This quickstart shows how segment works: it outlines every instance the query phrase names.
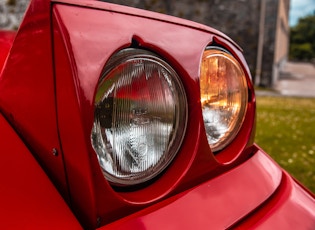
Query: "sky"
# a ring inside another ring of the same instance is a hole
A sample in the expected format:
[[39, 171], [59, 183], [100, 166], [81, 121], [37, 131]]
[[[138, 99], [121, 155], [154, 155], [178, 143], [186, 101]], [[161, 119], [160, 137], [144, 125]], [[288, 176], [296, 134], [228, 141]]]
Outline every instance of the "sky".
[[290, 9], [289, 22], [290, 26], [295, 26], [297, 23], [299, 18], [313, 13], [315, 9], [315, 0], [289, 0], [291, 1], [290, 5]]

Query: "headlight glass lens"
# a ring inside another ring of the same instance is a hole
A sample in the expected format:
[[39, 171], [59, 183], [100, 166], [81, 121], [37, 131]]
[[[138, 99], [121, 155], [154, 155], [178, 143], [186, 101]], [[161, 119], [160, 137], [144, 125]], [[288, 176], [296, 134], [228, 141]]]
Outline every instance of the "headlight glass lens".
[[187, 102], [183, 87], [176, 72], [165, 62], [151, 52], [137, 49], [126, 49], [115, 54], [109, 61], [105, 69], [104, 75], [100, 81], [95, 100], [95, 119], [91, 137], [93, 147], [96, 151], [99, 162], [105, 176], [112, 184], [120, 186], [134, 185], [145, 182], [156, 176], [167, 167], [175, 156], [183, 137], [186, 124]]
[[201, 95], [202, 113], [208, 142], [213, 152], [219, 151], [228, 145], [234, 139], [243, 123], [247, 107], [248, 97], [246, 78], [241, 66], [233, 56], [224, 50], [213, 48], [209, 48], [204, 51], [201, 65], [200, 76], [200, 85]]

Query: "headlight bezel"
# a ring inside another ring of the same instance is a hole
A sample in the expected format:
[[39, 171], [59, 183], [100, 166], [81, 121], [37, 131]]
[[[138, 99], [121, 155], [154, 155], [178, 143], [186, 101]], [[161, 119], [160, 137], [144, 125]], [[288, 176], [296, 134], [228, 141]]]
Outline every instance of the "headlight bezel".
[[[188, 117], [188, 106], [185, 88], [184, 87], [178, 74], [169, 64], [160, 57], [154, 53], [144, 49], [132, 48], [127, 48], [119, 51], [112, 55], [105, 66], [96, 91], [95, 100], [95, 116], [97, 116], [98, 101], [105, 95], [99, 95], [99, 91], [103, 82], [110, 80], [115, 81], [115, 79], [108, 78], [115, 69], [116, 68], [123, 63], [129, 62], [132, 60], [142, 60], [143, 62], [147, 61], [159, 65], [167, 71], [164, 76], [167, 83], [172, 84], [173, 90], [179, 91], [175, 100], [178, 100], [178, 104], [175, 105], [175, 112], [176, 119], [174, 120], [173, 129], [171, 133], [171, 139], [168, 145], [169, 146], [162, 155], [171, 155], [167, 159], [163, 159], [166, 163], [162, 161], [157, 163], [157, 167], [150, 168], [150, 174], [143, 178], [142, 179], [137, 176], [132, 176], [128, 178], [119, 178], [106, 170], [101, 163], [100, 155], [98, 147], [95, 146], [93, 142], [93, 132], [95, 132], [95, 121], [91, 132], [92, 146], [97, 155], [104, 177], [114, 186], [123, 187], [137, 186], [153, 179], [163, 172], [173, 160], [176, 156], [185, 135]], [[175, 125], [175, 131], [173, 130]], [[167, 77], [168, 75], [171, 79]]]

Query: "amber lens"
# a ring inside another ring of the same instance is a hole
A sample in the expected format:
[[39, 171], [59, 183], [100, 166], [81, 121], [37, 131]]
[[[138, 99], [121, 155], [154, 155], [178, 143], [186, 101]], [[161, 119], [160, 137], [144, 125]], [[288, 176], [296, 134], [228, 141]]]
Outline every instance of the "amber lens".
[[234, 139], [243, 123], [247, 106], [248, 96], [246, 78], [241, 66], [235, 58], [230, 54], [222, 50], [210, 48], [204, 51], [201, 65], [200, 76], [200, 88], [202, 109], [202, 113], [208, 142], [211, 148], [215, 152], [220, 150], [225, 147]]

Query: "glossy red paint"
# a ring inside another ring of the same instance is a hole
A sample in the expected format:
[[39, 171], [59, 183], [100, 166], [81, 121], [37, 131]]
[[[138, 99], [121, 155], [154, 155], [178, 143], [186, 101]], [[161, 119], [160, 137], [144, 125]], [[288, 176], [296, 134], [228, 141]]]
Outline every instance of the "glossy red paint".
[[[177, 195], [132, 215], [108, 225], [100, 229], [200, 229], [293, 229], [312, 229], [315, 225], [315, 212], [314, 208], [315, 202], [314, 198], [309, 194], [305, 192], [263, 152], [257, 149], [254, 155], [248, 160], [241, 165], [214, 179], [206, 182], [192, 189]], [[264, 198], [266, 201], [260, 209], [255, 204], [258, 198]], [[279, 191], [273, 196], [269, 197], [268, 190], [272, 191], [278, 187]]]
[[[50, 1], [33, 0], [18, 31], [6, 63], [3, 69], [0, 80], [0, 109], [5, 116], [21, 136], [38, 160], [58, 188], [62, 193], [65, 199], [69, 200], [67, 189], [67, 185], [57, 127], [55, 100], [54, 74], [51, 48], [52, 46], [50, 16]], [[59, 155], [53, 154], [55, 148]]]
[[[255, 98], [249, 70], [239, 47], [223, 34], [206, 26], [180, 19], [158, 14], [91, 0], [57, 0], [53, 1], [33, 0], [18, 32], [0, 78], [0, 110], [22, 138], [12, 137], [7, 124], [0, 117], [0, 124], [8, 134], [9, 141], [0, 147], [7, 152], [10, 145], [17, 142], [16, 154], [22, 153], [32, 159], [30, 151], [41, 165], [84, 228], [93, 229], [103, 226], [102, 229], [164, 228], [172, 226], [185, 229], [198, 228], [225, 228], [261, 226], [266, 229], [276, 222], [283, 215], [291, 217], [292, 213], [297, 213], [297, 217], [307, 226], [314, 223], [314, 199], [302, 189], [253, 143], [255, 127]], [[157, 54], [174, 68], [180, 77], [186, 91], [188, 103], [188, 123], [183, 143], [175, 159], [162, 175], [149, 183], [135, 189], [115, 188], [106, 181], [102, 173], [95, 153], [91, 144], [91, 131], [94, 118], [94, 102], [95, 92], [104, 67], [109, 58], [117, 51], [136, 44], [137, 48], [147, 49]], [[230, 51], [240, 63], [246, 74], [249, 91], [249, 102], [244, 124], [234, 141], [222, 151], [213, 154], [207, 142], [203, 123], [199, 91], [199, 68], [202, 54], [206, 46], [214, 42]], [[59, 206], [51, 210], [54, 212], [60, 209], [62, 215], [74, 224], [73, 218], [58, 200], [58, 194], [51, 199]], [[27, 165], [25, 170], [37, 170], [38, 178], [44, 177], [44, 173], [38, 171], [34, 160], [26, 160]], [[24, 198], [36, 199], [38, 191], [33, 191], [31, 186]], [[57, 193], [46, 178], [44, 189]], [[7, 200], [6, 206], [17, 207], [18, 201]], [[43, 205], [49, 205], [42, 195], [38, 198]], [[37, 206], [32, 211], [42, 210], [42, 216], [46, 211]], [[26, 179], [25, 187], [32, 185], [32, 181]], [[23, 141], [30, 150], [20, 147]], [[0, 199], [6, 194], [0, 188]], [[286, 225], [280, 221], [279, 228]], [[19, 174], [13, 174], [14, 179]]]
[[[224, 172], [240, 163], [249, 156], [250, 150], [244, 151], [245, 147], [250, 144], [254, 121], [255, 105], [252, 86], [249, 73], [240, 50], [223, 37], [217, 35], [214, 30], [205, 27], [201, 29], [180, 20], [175, 24], [154, 18], [149, 18], [137, 15], [113, 11], [112, 6], [103, 4], [103, 9], [89, 5], [76, 6], [61, 4], [54, 4], [53, 11], [54, 43], [58, 116], [59, 128], [71, 195], [77, 216], [90, 226], [95, 224], [97, 219], [105, 224], [153, 204], [172, 195], [190, 188], [201, 182]], [[149, 49], [164, 58], [178, 73], [184, 85], [187, 94], [189, 115], [186, 135], [182, 147], [173, 163], [159, 179], [134, 191], [117, 190], [109, 185], [102, 175], [95, 153], [91, 145], [91, 131], [94, 118], [94, 97], [100, 76], [107, 60], [117, 51], [130, 45], [136, 40], [140, 48]], [[203, 51], [214, 39], [235, 54], [244, 67], [247, 74], [250, 91], [250, 99], [245, 123], [235, 142], [225, 150], [215, 156], [211, 152], [206, 139], [201, 112], [199, 90], [199, 66]], [[255, 205], [259, 205], [261, 201], [257, 200]], [[155, 31], [159, 31], [158, 37]]]
[[314, 229], [315, 225], [315, 211], [314, 207], [315, 203], [314, 195], [293, 180], [292, 177], [285, 172], [283, 172], [283, 176], [281, 184], [274, 195], [258, 209], [246, 218], [238, 223], [234, 225], [232, 229], [272, 229]]
[[0, 202], [1, 206], [0, 221], [1, 229], [83, 229], [72, 213], [69, 208], [32, 155], [22, 141], [2, 115], [0, 113], [0, 151], [1, 155], [0, 168], [0, 179], [1, 183], [0, 192]]
[[1, 71], [3, 67], [9, 52], [12, 46], [12, 44], [14, 40], [16, 33], [17, 32], [11, 31], [0, 31], [0, 50], [1, 48], [0, 57], [0, 77], [1, 75]]

